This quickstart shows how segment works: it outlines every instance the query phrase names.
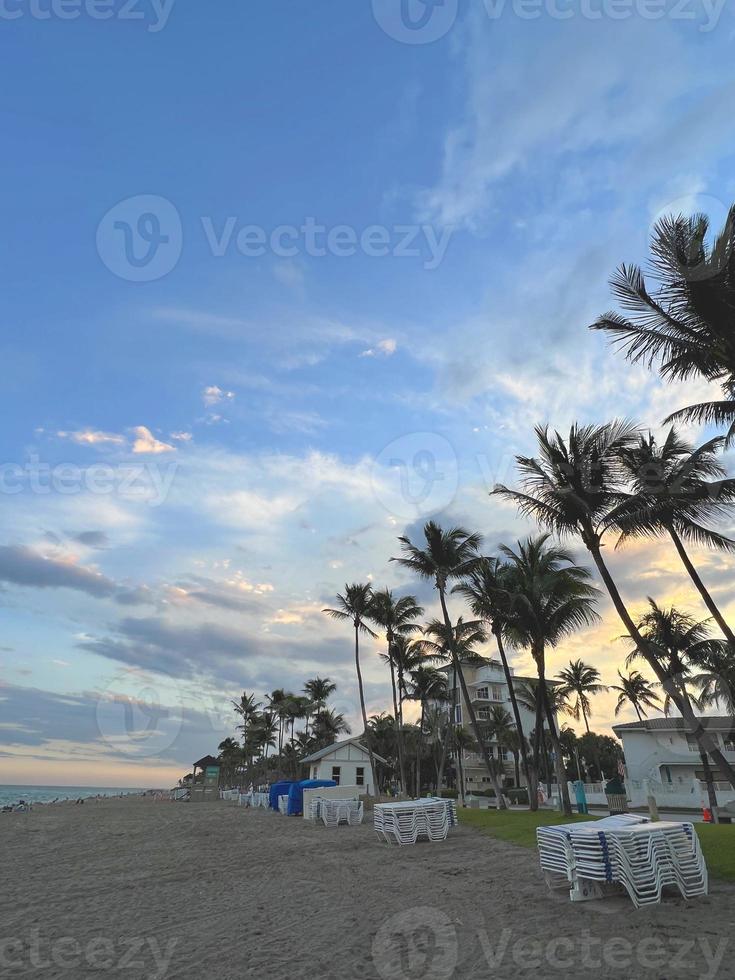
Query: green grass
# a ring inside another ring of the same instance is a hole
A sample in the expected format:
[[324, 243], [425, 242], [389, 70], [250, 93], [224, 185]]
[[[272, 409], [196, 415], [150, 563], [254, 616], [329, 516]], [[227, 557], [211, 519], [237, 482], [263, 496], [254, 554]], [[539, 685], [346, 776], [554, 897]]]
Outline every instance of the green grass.
[[[461, 823], [501, 840], [531, 849], [536, 847], [536, 828], [541, 825], [546, 826], [583, 820], [596, 819], [594, 815], [576, 815], [570, 818], [556, 812], [504, 811], [464, 809], [458, 808], [458, 816]], [[715, 877], [735, 881], [735, 825], [714, 825], [695, 824], [709, 871]]]

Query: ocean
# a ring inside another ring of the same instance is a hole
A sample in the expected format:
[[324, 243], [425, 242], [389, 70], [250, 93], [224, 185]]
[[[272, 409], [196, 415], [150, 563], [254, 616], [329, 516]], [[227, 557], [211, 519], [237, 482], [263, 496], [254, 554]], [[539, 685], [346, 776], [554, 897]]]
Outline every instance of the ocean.
[[144, 789], [118, 788], [113, 787], [49, 786], [0, 785], [0, 807], [9, 804], [15, 804], [22, 800], [34, 803], [47, 803], [56, 800], [63, 800], [85, 798], [97, 796], [118, 796], [122, 794], [134, 794], [144, 792]]

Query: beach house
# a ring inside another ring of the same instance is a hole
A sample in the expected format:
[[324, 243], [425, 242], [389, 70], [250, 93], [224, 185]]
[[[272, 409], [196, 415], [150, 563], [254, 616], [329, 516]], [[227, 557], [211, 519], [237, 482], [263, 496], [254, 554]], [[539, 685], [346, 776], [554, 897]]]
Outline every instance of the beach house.
[[[310, 779], [333, 780], [339, 785], [359, 788], [366, 793], [374, 795], [368, 750], [357, 737], [337, 742], [302, 759], [304, 765], [308, 766]], [[373, 752], [377, 764], [387, 765], [387, 760]]]

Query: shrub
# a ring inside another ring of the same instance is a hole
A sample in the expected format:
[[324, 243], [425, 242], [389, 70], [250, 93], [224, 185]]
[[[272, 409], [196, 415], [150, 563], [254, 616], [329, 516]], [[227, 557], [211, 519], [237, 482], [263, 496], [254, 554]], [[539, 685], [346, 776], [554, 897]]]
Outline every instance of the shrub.
[[440, 790], [440, 797], [446, 799], [458, 799], [458, 791], [455, 789], [448, 788]]

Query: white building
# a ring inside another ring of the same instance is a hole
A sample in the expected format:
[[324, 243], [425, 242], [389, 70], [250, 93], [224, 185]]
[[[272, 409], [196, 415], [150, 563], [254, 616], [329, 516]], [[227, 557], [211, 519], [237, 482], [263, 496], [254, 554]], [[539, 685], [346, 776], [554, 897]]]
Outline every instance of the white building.
[[[694, 781], [704, 779], [704, 769], [696, 739], [686, 731], [683, 719], [676, 717], [666, 717], [646, 719], [626, 724], [613, 725], [613, 730], [623, 743], [628, 779], [633, 782], [648, 781], [670, 788], [688, 791]], [[703, 725], [722, 751], [727, 761], [735, 765], [735, 718], [723, 716], [701, 718]], [[724, 790], [730, 787], [723, 774], [712, 764], [712, 774], [716, 783], [721, 783]]]
[[[339, 785], [353, 787], [357, 786], [370, 795], [375, 795], [375, 789], [372, 784], [372, 780], [368, 750], [356, 737], [335, 743], [304, 758], [303, 763], [309, 767], [309, 779], [333, 780]], [[387, 766], [386, 760], [373, 752], [374, 761]]]

